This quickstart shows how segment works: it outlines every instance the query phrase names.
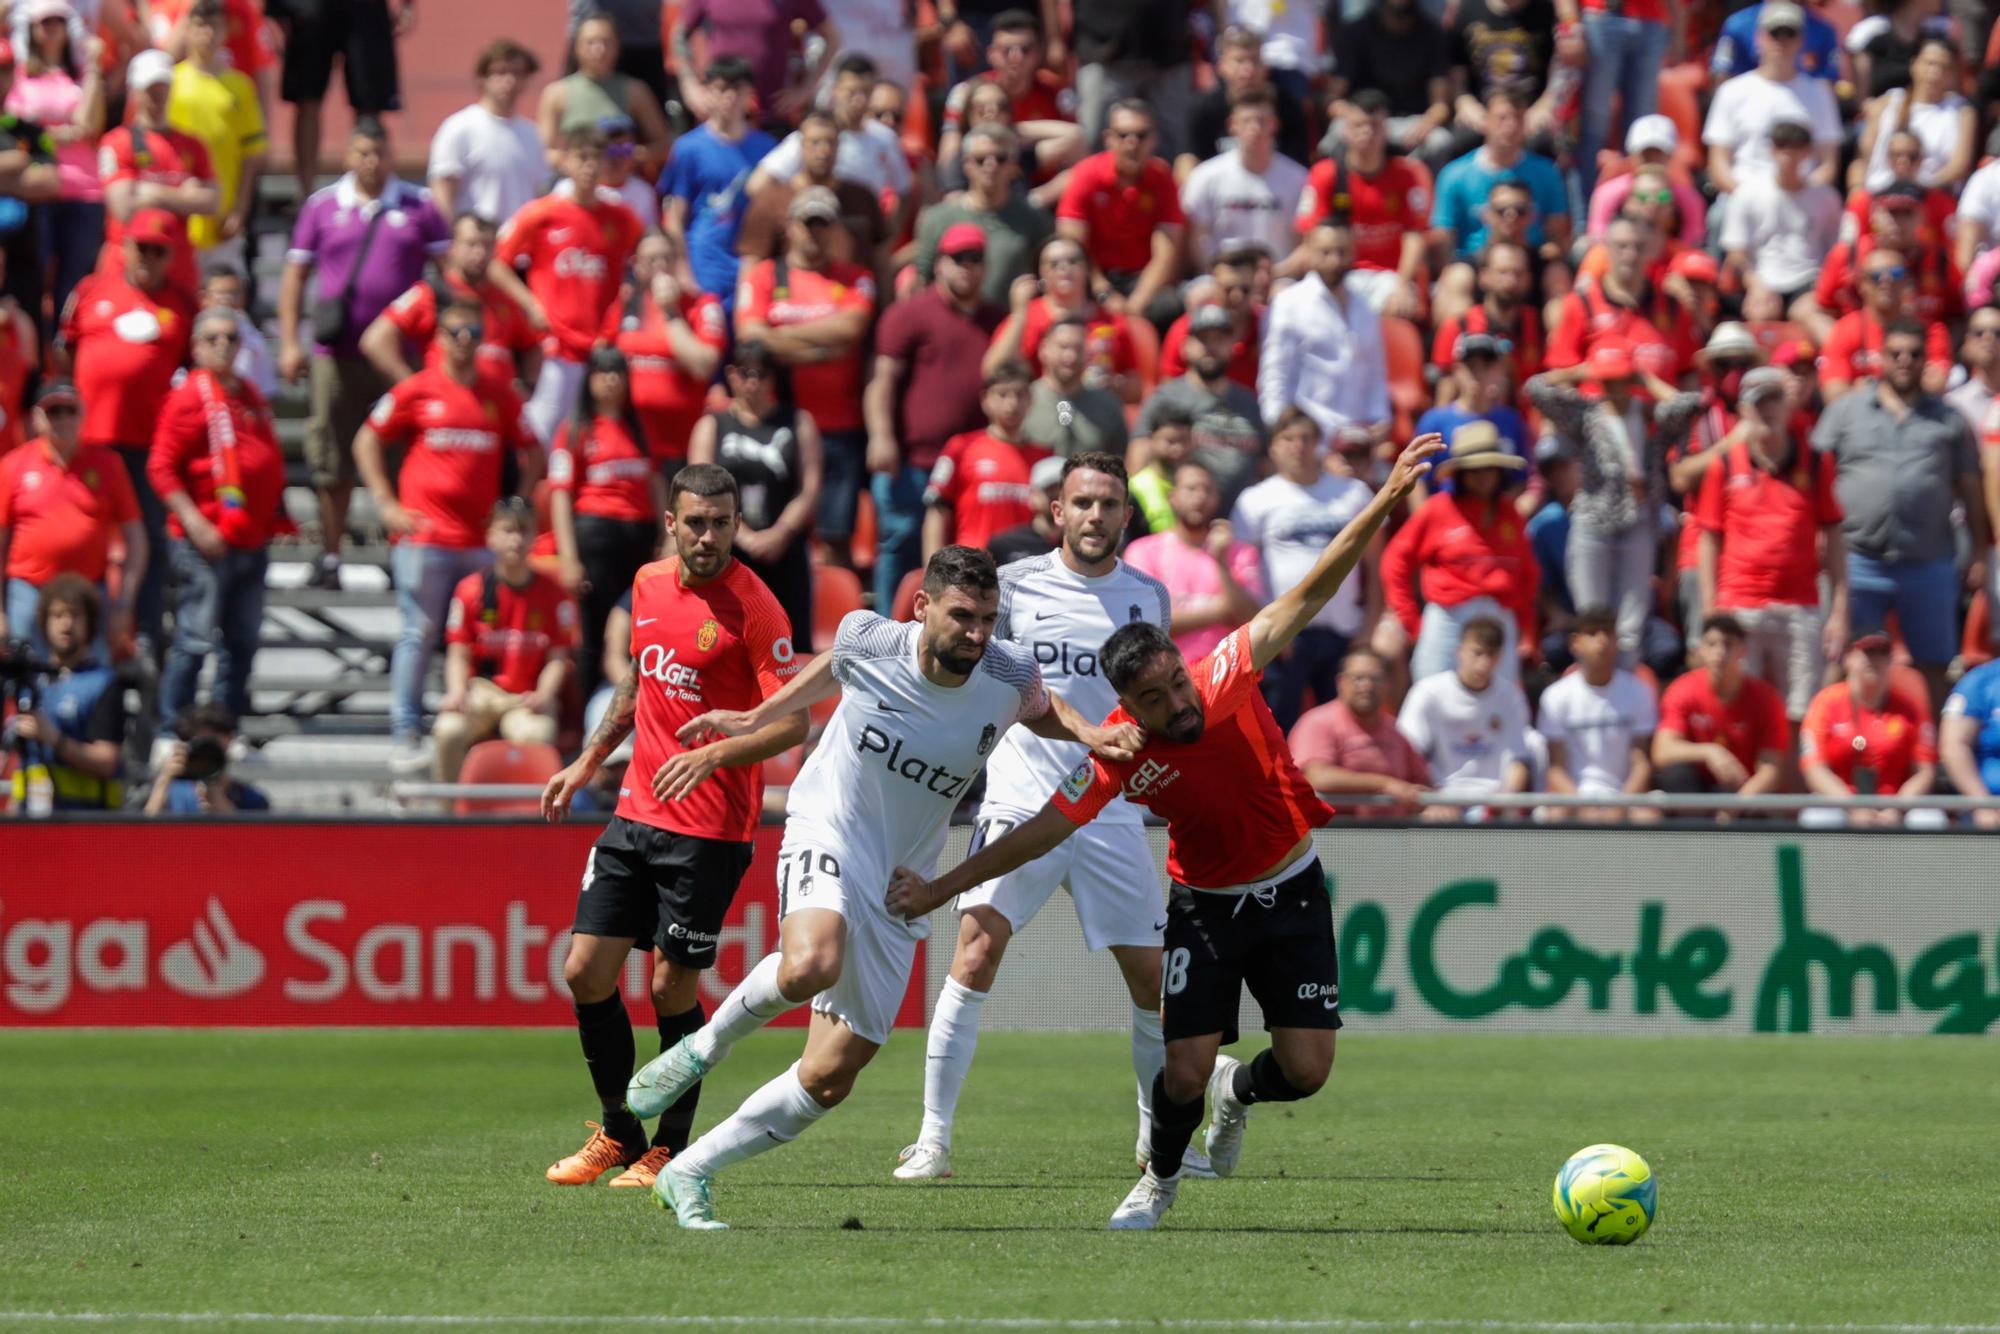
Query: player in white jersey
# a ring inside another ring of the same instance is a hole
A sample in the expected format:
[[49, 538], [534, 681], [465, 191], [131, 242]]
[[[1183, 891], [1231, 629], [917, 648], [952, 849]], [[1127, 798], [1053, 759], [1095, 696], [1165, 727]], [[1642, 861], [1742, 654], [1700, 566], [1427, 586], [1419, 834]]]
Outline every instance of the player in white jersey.
[[733, 1045], [788, 1009], [811, 1000], [813, 1011], [803, 1057], [660, 1170], [653, 1190], [684, 1228], [716, 1229], [709, 1184], [715, 1171], [793, 1139], [848, 1095], [857, 1075], [887, 1039], [928, 924], [890, 916], [883, 895], [898, 864], [935, 865], [952, 810], [1009, 728], [1017, 721], [1051, 739], [1085, 743], [1098, 754], [1134, 754], [1140, 739], [1135, 728], [1098, 728], [1046, 691], [1031, 653], [991, 639], [1000, 597], [992, 557], [979, 549], [949, 545], [931, 558], [916, 602], [917, 624], [898, 624], [864, 611], [843, 618], [832, 649], [754, 710], [705, 714], [682, 727], [682, 741], [746, 734], [841, 691], [844, 696], [791, 791], [779, 868], [780, 950], [759, 962], [702, 1027], [638, 1072], [628, 1088], [628, 1104], [641, 1117], [656, 1116], [725, 1057]]
[[[1042, 858], [960, 896], [958, 945], [929, 1027], [922, 1126], [917, 1142], [904, 1150], [894, 1176], [907, 1181], [952, 1176], [950, 1149], [955, 1109], [974, 1056], [981, 1011], [1012, 936], [1028, 924], [1061, 884], [1068, 887], [1089, 949], [1110, 949], [1132, 999], [1132, 1060], [1138, 1083], [1140, 1167], [1144, 1165], [1153, 1081], [1166, 1061], [1159, 1008], [1165, 900], [1138, 809], [1118, 799], [1090, 826]], [[1052, 514], [1062, 533], [1060, 549], [1002, 567], [996, 640], [1031, 652], [1047, 684], [1088, 718], [1108, 717], [1119, 701], [1097, 666], [1097, 650], [1117, 627], [1139, 620], [1167, 627], [1171, 604], [1166, 586], [1115, 555], [1130, 512], [1126, 469], [1117, 455], [1095, 452], [1076, 455], [1065, 462]], [[974, 849], [1031, 818], [1084, 757], [1083, 747], [1015, 729], [1002, 740], [989, 765], [986, 794], [979, 811]], [[1206, 1161], [1191, 1149], [1196, 1174], [1206, 1174]]]

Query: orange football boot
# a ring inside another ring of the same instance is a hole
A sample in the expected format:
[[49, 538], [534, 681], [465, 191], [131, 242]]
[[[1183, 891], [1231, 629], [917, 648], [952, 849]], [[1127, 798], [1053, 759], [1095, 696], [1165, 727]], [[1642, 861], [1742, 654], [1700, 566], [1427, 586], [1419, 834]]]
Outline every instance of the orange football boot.
[[620, 1175], [609, 1182], [611, 1188], [651, 1188], [654, 1184], [658, 1173], [671, 1158], [671, 1151], [663, 1145], [655, 1145]]
[[548, 1168], [546, 1175], [551, 1182], [561, 1185], [591, 1185], [607, 1171], [634, 1163], [635, 1159], [627, 1157], [626, 1150], [619, 1142], [606, 1134], [597, 1122], [585, 1122], [594, 1132], [579, 1150]]

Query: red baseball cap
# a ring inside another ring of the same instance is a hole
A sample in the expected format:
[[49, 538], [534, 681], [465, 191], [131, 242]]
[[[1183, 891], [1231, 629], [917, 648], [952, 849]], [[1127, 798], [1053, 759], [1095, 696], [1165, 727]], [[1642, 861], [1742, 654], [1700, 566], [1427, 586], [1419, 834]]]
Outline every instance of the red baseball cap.
[[1850, 651], [1859, 650], [1869, 653], [1892, 653], [1894, 646], [1891, 637], [1884, 632], [1877, 630], [1856, 634], [1850, 639], [1848, 647]]
[[1719, 280], [1719, 267], [1714, 257], [1704, 251], [1691, 249], [1682, 252], [1671, 263], [1670, 272], [1681, 275], [1688, 280], [1713, 284]]
[[1591, 379], [1602, 381], [1630, 379], [1635, 375], [1635, 367], [1631, 351], [1623, 346], [1609, 345], [1597, 348], [1591, 355], [1588, 362], [1588, 371]]
[[1791, 338], [1779, 343], [1772, 353], [1771, 364], [1789, 367], [1795, 367], [1803, 363], [1810, 364], [1816, 361], [1816, 352], [1810, 341], [1800, 338]]
[[175, 246], [183, 243], [184, 235], [179, 219], [165, 209], [149, 208], [136, 211], [127, 224], [126, 238], [137, 243]]
[[942, 235], [938, 244], [938, 254], [952, 256], [971, 251], [984, 251], [987, 247], [986, 233], [976, 224], [969, 222], [960, 222], [947, 228]]

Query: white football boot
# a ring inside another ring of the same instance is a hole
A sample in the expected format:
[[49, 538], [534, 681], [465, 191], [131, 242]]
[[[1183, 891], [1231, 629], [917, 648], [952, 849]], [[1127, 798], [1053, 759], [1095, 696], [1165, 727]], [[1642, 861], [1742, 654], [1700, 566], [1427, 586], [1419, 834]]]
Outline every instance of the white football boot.
[[1180, 1182], [1179, 1175], [1163, 1181], [1148, 1169], [1114, 1212], [1108, 1223], [1109, 1230], [1153, 1230], [1157, 1228], [1163, 1215], [1175, 1202]]
[[[1203, 1179], [1216, 1179], [1217, 1175], [1210, 1163], [1208, 1156], [1191, 1144], [1184, 1152], [1181, 1173], [1184, 1177]], [[1143, 1137], [1135, 1144], [1135, 1160], [1137, 1168], [1143, 1172], [1149, 1164], [1149, 1144]]]
[[1205, 1144], [1210, 1168], [1217, 1177], [1228, 1177], [1236, 1171], [1250, 1109], [1237, 1100], [1233, 1092], [1233, 1078], [1241, 1063], [1233, 1057], [1219, 1055], [1208, 1086], [1208, 1093], [1211, 1106], [1211, 1122], [1205, 1134]]
[[906, 1147], [899, 1155], [899, 1165], [892, 1172], [897, 1180], [912, 1181], [950, 1178], [953, 1174], [949, 1151], [939, 1147], [918, 1143]]

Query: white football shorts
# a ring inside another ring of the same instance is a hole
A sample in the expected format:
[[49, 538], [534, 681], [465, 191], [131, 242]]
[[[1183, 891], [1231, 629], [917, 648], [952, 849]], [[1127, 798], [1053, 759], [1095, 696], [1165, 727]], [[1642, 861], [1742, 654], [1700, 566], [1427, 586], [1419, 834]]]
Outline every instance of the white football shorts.
[[[1166, 922], [1165, 898], [1143, 824], [1087, 824], [1046, 855], [958, 897], [959, 912], [978, 906], [993, 907], [1017, 933], [1033, 919], [1060, 885], [1068, 887], [1088, 949], [1094, 951], [1113, 946], [1161, 946]], [[972, 852], [1030, 818], [1027, 813], [983, 806], [980, 812], [971, 848]]]
[[[789, 829], [781, 846], [777, 876], [780, 918], [799, 909], [825, 909], [842, 915], [847, 928], [840, 980], [811, 1000], [812, 1010], [843, 1022], [861, 1037], [880, 1046], [888, 1041], [910, 982], [919, 942], [929, 935], [928, 919], [908, 923], [890, 916], [885, 902], [890, 868], [877, 866], [874, 858], [833, 850], [823, 837], [804, 832], [796, 837]], [[934, 859], [914, 868], [929, 876]]]

